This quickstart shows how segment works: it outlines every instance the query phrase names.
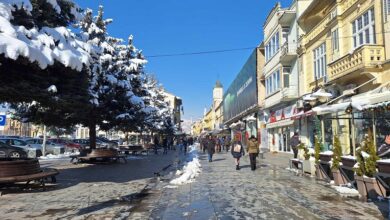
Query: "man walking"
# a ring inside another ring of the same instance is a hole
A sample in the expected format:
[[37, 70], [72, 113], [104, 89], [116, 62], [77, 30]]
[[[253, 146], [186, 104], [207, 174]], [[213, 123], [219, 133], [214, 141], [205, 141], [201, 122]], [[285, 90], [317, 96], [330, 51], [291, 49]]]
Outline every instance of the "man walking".
[[212, 137], [213, 136], [209, 135], [207, 140], [206, 144], [208, 155], [209, 162], [212, 162], [212, 158], [214, 153], [215, 153], [215, 142]]
[[298, 147], [301, 143], [301, 140], [300, 142], [298, 132], [294, 132], [294, 135], [291, 137], [290, 141], [290, 145], [292, 149], [294, 154], [294, 158], [297, 158], [298, 152]]
[[247, 151], [249, 154], [251, 169], [253, 172], [256, 168], [256, 158], [258, 155], [259, 151], [257, 139], [252, 135], [248, 142], [247, 149]]

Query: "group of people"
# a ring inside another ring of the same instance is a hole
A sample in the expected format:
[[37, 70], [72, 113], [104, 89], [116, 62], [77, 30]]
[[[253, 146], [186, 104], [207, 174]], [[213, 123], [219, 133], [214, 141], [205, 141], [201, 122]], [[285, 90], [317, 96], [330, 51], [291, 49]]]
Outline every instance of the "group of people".
[[[225, 148], [227, 152], [229, 149], [235, 161], [236, 170], [240, 170], [240, 161], [241, 157], [245, 155], [244, 147], [242, 143], [237, 136], [232, 143], [227, 139], [221, 139], [224, 141], [218, 143], [219, 139], [218, 138], [214, 138], [210, 135], [209, 135], [200, 142], [203, 152], [207, 151], [208, 157], [209, 162], [212, 162], [214, 153], [219, 149], [218, 146]], [[253, 136], [251, 136], [246, 147], [246, 151], [249, 155], [250, 160], [251, 170], [256, 170], [256, 159], [259, 153], [259, 147], [257, 139]]]
[[164, 137], [163, 136], [161, 144], [158, 136], [155, 136], [153, 142], [154, 150], [155, 154], [158, 154], [158, 148], [161, 147], [163, 148], [163, 154], [168, 154], [168, 149], [175, 150], [176, 150], [176, 146], [179, 147], [180, 151], [184, 151], [184, 154], [186, 154], [189, 146], [193, 145], [194, 141], [195, 140], [191, 137], [185, 137], [187, 136], [181, 137], [176, 137], [172, 138]]

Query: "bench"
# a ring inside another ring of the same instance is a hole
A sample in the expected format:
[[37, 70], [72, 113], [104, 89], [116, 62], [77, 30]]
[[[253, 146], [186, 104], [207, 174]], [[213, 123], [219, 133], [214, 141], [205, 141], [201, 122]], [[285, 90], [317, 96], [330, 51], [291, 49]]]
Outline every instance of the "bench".
[[45, 180], [51, 177], [51, 182], [54, 183], [57, 181], [55, 176], [59, 174], [58, 170], [54, 169], [46, 168], [44, 169], [40, 168], [39, 160], [35, 159], [29, 159], [25, 160], [12, 160], [0, 161], [0, 185], [4, 185], [25, 182], [27, 187], [31, 181], [38, 181], [45, 190]]
[[290, 159], [290, 161], [289, 159], [290, 169], [297, 169], [301, 171], [303, 174], [303, 162], [301, 160], [297, 159]]
[[[110, 162], [114, 161], [117, 162], [121, 160], [125, 163], [127, 163], [126, 155], [120, 154], [119, 154], [117, 150], [109, 149], [93, 149], [90, 153], [77, 155], [75, 156], [70, 156], [70, 162], [75, 164], [79, 163], [88, 162], [96, 162], [100, 160], [101, 161], [106, 162], [106, 161]], [[73, 161], [77, 160], [76, 161], [76, 162]]]

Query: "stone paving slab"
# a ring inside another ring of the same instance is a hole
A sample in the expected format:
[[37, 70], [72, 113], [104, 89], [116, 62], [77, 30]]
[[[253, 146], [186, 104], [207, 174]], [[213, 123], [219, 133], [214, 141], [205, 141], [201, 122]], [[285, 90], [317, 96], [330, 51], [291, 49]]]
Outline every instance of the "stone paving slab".
[[143, 215], [144, 219], [164, 219], [168, 220], [181, 219], [385, 219], [388, 210], [383, 210], [383, 203], [379, 206], [375, 203], [365, 203], [355, 199], [341, 197], [332, 189], [322, 182], [318, 182], [313, 178], [298, 176], [286, 169], [290, 155], [286, 154], [267, 154], [265, 159], [260, 161], [257, 171], [251, 171], [247, 157], [243, 158], [241, 171], [235, 171], [234, 162], [230, 154], [216, 154], [214, 162], [207, 162], [205, 155], [201, 155], [202, 173], [193, 183], [181, 186], [175, 189], [161, 189], [159, 200], [155, 202], [154, 207], [149, 216]]
[[170, 152], [169, 155], [156, 155], [142, 156], [136, 160], [130, 160], [126, 163], [87, 165], [89, 164], [80, 164], [76, 165], [69, 163], [69, 160], [63, 160], [41, 161], [42, 167], [50, 167], [59, 169], [60, 174], [57, 178], [57, 184], [52, 186], [49, 185], [47, 190], [36, 189], [24, 191], [17, 189], [7, 190], [4, 195], [0, 197], [0, 220], [15, 219], [124, 219], [127, 218], [135, 207], [135, 203], [148, 194], [141, 193], [156, 179], [154, 173], [159, 171], [179, 158], [176, 152]]

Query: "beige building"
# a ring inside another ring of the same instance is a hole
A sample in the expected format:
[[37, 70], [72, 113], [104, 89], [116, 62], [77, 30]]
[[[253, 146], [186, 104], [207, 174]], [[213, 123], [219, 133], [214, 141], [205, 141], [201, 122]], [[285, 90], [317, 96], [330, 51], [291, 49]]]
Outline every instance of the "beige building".
[[385, 39], [388, 35], [389, 26], [389, 12], [387, 0], [333, 0], [329, 1], [313, 0], [306, 11], [299, 18], [299, 26], [303, 33], [298, 51], [300, 57], [299, 61], [301, 66], [299, 76], [303, 83], [301, 88], [302, 94], [309, 94], [302, 99], [311, 106], [318, 117], [306, 117], [303, 122], [306, 126], [305, 131], [312, 144], [314, 133], [319, 133], [326, 149], [331, 149], [334, 135], [340, 136], [344, 153], [353, 153], [365, 134], [371, 129], [376, 137], [375, 141], [380, 142], [388, 131], [379, 118], [388, 117], [388, 112], [384, 111], [379, 114], [365, 110], [390, 100], [390, 89], [388, 89], [388, 83], [390, 79], [389, 66], [389, 46]]

